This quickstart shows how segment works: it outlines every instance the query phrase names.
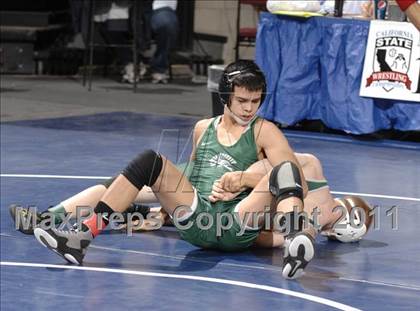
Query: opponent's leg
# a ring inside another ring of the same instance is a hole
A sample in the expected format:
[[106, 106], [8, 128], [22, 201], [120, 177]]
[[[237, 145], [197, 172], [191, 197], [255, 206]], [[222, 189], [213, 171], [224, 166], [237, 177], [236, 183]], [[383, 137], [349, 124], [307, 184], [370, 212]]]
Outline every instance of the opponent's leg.
[[[334, 208], [337, 204], [334, 200], [331, 194], [326, 180], [324, 176], [321, 163], [314, 155], [310, 154], [295, 153], [295, 155], [301, 165], [303, 173], [308, 184], [308, 193], [304, 200], [304, 210], [313, 220], [317, 226], [317, 231], [321, 228], [330, 224], [334, 224], [341, 215], [341, 213], [337, 211], [333, 212]], [[277, 231], [269, 230], [271, 231], [262, 231], [258, 237], [255, 245], [259, 247], [278, 247], [283, 245], [284, 241], [283, 235]], [[271, 168], [270, 163], [266, 160], [262, 160], [253, 165], [249, 168], [252, 172], [259, 173], [265, 172]], [[315, 208], [319, 208], [316, 214], [315, 212]]]
[[[302, 167], [306, 181], [307, 181], [309, 190], [304, 201], [304, 211], [317, 223], [317, 231], [321, 230], [321, 228], [331, 223], [335, 223], [341, 215], [339, 211], [334, 211], [334, 207], [338, 205], [334, 200], [323, 172], [322, 165], [318, 158], [311, 154], [304, 154], [300, 153], [295, 155]], [[314, 211], [318, 207], [318, 212]]]
[[[308, 215], [312, 215], [316, 206], [319, 210], [319, 215], [317, 219], [322, 228], [328, 224], [333, 224], [340, 218], [341, 214], [340, 212], [333, 212], [334, 207], [338, 205], [337, 204], [332, 196], [325, 177], [323, 173], [322, 165], [318, 158], [311, 154], [303, 153], [294, 153], [302, 168], [303, 173], [308, 184], [308, 191], [307, 195], [304, 199], [304, 210]], [[261, 174], [270, 172], [272, 167], [268, 161], [264, 159], [252, 165], [247, 171]]]
[[24, 207], [17, 204], [13, 204], [9, 206], [9, 213], [15, 226], [15, 229], [25, 234], [32, 235], [35, 227], [44, 220], [46, 220], [43, 213], [37, 211], [37, 207]]
[[[352, 242], [360, 240], [367, 232], [372, 222], [372, 216], [369, 215], [370, 207], [368, 203], [359, 197], [351, 196], [347, 196], [341, 199], [334, 199], [331, 194], [330, 190], [323, 174], [323, 170], [320, 161], [314, 156], [310, 154], [295, 154], [302, 167], [306, 179], [307, 179], [309, 191], [304, 201], [304, 210], [310, 216], [317, 207], [319, 212], [315, 214], [313, 218], [322, 234], [332, 239], [336, 239], [342, 242]], [[281, 246], [284, 242], [283, 235], [280, 233], [272, 230], [261, 232], [254, 244], [259, 247], [268, 247], [268, 248]], [[348, 214], [356, 207], [355, 218], [354, 222], [365, 220], [365, 225], [354, 228], [348, 222]], [[334, 224], [341, 224], [340, 229], [335, 230]], [[264, 163], [264, 167], [267, 167], [268, 163]], [[345, 213], [343, 216], [343, 209]]]
[[[53, 209], [61, 207], [64, 208], [66, 214], [67, 213], [76, 214], [78, 207], [93, 207], [97, 205], [99, 201], [106, 191], [116, 179], [116, 177], [111, 177], [113, 178], [108, 179], [101, 184], [96, 185], [88, 188], [77, 194], [63, 201], [54, 207], [48, 209], [49, 212], [53, 212]], [[140, 203], [153, 203], [157, 202], [157, 199], [153, 192], [149, 187], [145, 186], [138, 193], [134, 201]], [[86, 215], [86, 212], [81, 215], [83, 216]]]
[[[68, 198], [56, 205], [48, 208], [46, 211], [40, 212], [34, 207], [24, 207], [17, 204], [12, 204], [9, 208], [9, 210], [12, 220], [15, 224], [16, 229], [25, 234], [32, 234], [35, 227], [47, 219], [52, 219], [56, 225], [60, 224], [66, 216], [67, 214], [71, 214], [74, 218], [77, 214], [77, 209], [81, 207], [79, 216], [87, 216], [89, 213], [86, 207], [93, 207], [97, 205], [100, 199], [115, 179], [115, 177], [113, 177], [100, 184], [92, 186]], [[135, 199], [135, 203], [131, 204], [130, 207], [123, 216], [126, 221], [127, 213], [139, 213], [145, 218], [148, 213], [148, 207], [141, 204], [148, 203], [156, 203], [157, 199], [150, 187], [145, 186], [137, 195]]]
[[[38, 212], [37, 208], [33, 207], [24, 207], [14, 204], [9, 207], [9, 211], [13, 221], [16, 225], [16, 229], [25, 234], [32, 234], [35, 227], [43, 221], [50, 219], [56, 224], [61, 223], [65, 218], [67, 214], [72, 214], [76, 215], [77, 208], [79, 207], [96, 206], [97, 203], [106, 190], [105, 186], [100, 184], [88, 188], [77, 194], [42, 212]], [[86, 215], [86, 213], [82, 213], [82, 215]]]
[[[333, 210], [338, 204], [332, 197], [328, 187], [313, 190], [309, 190], [304, 202], [304, 211], [312, 221], [309, 226], [305, 231], [315, 238], [315, 236], [319, 231], [331, 229], [331, 228], [341, 216], [341, 210]], [[258, 237], [254, 246], [266, 248], [281, 247], [284, 242], [284, 238], [283, 233], [272, 230], [264, 230]]]
[[[317, 221], [319, 225], [319, 229], [322, 233], [330, 238], [337, 239], [342, 242], [350, 242], [359, 241], [367, 232], [371, 223], [370, 208], [369, 204], [361, 198], [353, 196], [345, 196], [344, 198], [334, 199], [331, 194], [328, 185], [324, 184], [326, 186], [310, 190], [305, 201], [305, 209], [308, 213], [312, 213], [318, 206]], [[307, 172], [309, 183], [316, 184], [325, 179], [320, 161], [312, 155], [308, 154], [302, 154], [301, 158], [307, 168]], [[354, 220], [358, 227], [353, 227], [349, 222], [349, 214], [353, 212]], [[363, 221], [366, 223], [358, 225]]]

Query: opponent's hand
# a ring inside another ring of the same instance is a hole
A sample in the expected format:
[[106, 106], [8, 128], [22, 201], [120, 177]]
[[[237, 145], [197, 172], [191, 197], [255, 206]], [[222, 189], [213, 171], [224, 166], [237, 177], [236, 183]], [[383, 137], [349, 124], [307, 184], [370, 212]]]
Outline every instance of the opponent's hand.
[[246, 173], [242, 171], [235, 171], [233, 172], [228, 172], [223, 175], [220, 179], [220, 184], [222, 189], [229, 192], [233, 193], [240, 192], [244, 191], [246, 189], [245, 184], [245, 175]]
[[233, 199], [242, 192], [237, 192], [233, 193], [228, 191], [225, 191], [221, 186], [220, 181], [215, 181], [212, 188], [212, 193], [209, 197], [210, 202], [225, 201], [229, 201]]

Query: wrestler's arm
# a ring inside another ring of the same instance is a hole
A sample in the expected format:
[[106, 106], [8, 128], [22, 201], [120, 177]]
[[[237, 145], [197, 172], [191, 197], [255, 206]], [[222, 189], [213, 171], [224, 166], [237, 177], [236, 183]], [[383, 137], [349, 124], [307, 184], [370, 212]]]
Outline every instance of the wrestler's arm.
[[[256, 141], [263, 150], [268, 159], [261, 161], [255, 163], [246, 170], [242, 171], [229, 172], [224, 174], [219, 181], [216, 181], [213, 185], [212, 193], [209, 197], [210, 202], [215, 202], [221, 200], [226, 201], [231, 200], [241, 192], [248, 188], [254, 188], [261, 178], [270, 172], [272, 167], [272, 163], [280, 163], [284, 161], [290, 161], [295, 163], [299, 167], [305, 196], [307, 192], [307, 186], [304, 178], [302, 169], [299, 165], [299, 163], [284, 136], [273, 123], [261, 119], [255, 126]], [[271, 143], [275, 140], [276, 144]]]
[[209, 199], [214, 202], [218, 200], [226, 200], [226, 196], [222, 193], [226, 192], [233, 193], [238, 193], [248, 188], [254, 188], [264, 175], [268, 174], [273, 166], [281, 163], [285, 161], [290, 161], [294, 163], [299, 167], [301, 178], [303, 184], [304, 196], [307, 192], [307, 186], [303, 174], [302, 169], [299, 165], [299, 163], [289, 145], [287, 140], [277, 127], [271, 122], [261, 119], [255, 125], [254, 129], [257, 146], [261, 148], [268, 160], [270, 167], [264, 166], [258, 166], [242, 171], [229, 172], [224, 174], [219, 181], [216, 181], [213, 187], [213, 192]]
[[280, 130], [273, 123], [266, 120], [261, 120], [257, 125], [256, 123], [255, 130], [259, 132], [257, 132], [257, 145], [261, 147], [267, 158], [272, 167], [274, 167], [279, 164], [285, 161], [289, 161], [294, 163], [298, 167], [301, 177], [304, 196], [306, 196], [307, 190], [307, 186], [302, 169], [296, 157], [287, 140]]

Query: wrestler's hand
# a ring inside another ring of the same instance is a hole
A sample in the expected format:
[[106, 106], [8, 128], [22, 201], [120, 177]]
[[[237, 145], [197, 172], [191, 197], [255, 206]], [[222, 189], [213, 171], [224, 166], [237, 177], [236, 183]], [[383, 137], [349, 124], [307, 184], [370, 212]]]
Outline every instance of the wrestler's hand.
[[220, 184], [222, 189], [226, 191], [234, 193], [243, 191], [246, 189], [245, 184], [245, 175], [246, 173], [242, 171], [236, 171], [232, 172], [228, 172], [223, 175], [220, 179]]
[[229, 201], [233, 199], [239, 194], [242, 192], [237, 192], [233, 193], [228, 191], [226, 191], [222, 188], [219, 180], [214, 182], [212, 189], [212, 193], [209, 197], [210, 202], [225, 201]]

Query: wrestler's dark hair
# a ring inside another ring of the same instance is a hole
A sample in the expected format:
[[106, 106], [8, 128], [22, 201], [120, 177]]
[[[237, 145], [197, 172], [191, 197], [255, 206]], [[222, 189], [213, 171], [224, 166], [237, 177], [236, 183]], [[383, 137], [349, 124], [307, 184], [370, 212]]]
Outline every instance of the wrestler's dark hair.
[[266, 83], [265, 76], [256, 63], [250, 60], [239, 60], [228, 65], [223, 72], [219, 84], [219, 94], [222, 104], [230, 105], [230, 96], [233, 91], [235, 86], [239, 87], [243, 87], [250, 91], [255, 91], [262, 90], [261, 104], [264, 101], [266, 93]]

